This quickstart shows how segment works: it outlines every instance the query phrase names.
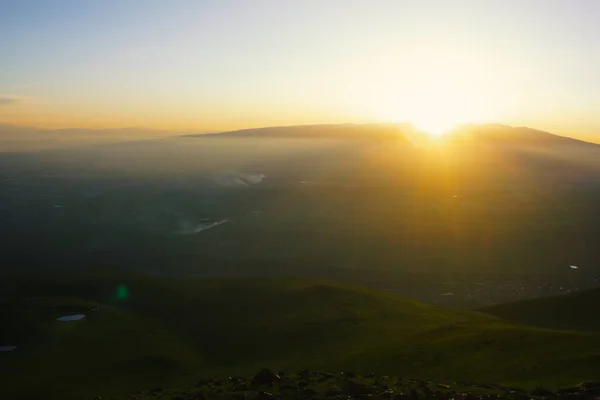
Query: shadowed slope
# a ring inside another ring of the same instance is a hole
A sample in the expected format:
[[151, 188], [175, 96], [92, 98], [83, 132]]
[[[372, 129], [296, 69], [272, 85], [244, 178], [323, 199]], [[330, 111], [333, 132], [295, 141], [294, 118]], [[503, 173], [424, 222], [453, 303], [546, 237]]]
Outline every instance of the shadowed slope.
[[[407, 375], [425, 379], [489, 381], [528, 386], [568, 386], [582, 379], [590, 379], [600, 373], [600, 338], [593, 334], [546, 331], [516, 326], [485, 314], [440, 309], [366, 289], [307, 281], [236, 279], [173, 279], [89, 272], [85, 275], [55, 275], [3, 279], [13, 289], [5, 292], [0, 315], [3, 322], [2, 343], [19, 346], [16, 352], [1, 354], [8, 362], [0, 364], [0, 374], [8, 378], [4, 389], [13, 399], [21, 395], [44, 395], [48, 398], [78, 398], [93, 394], [121, 394], [152, 386], [170, 386], [191, 383], [200, 376], [223, 376], [252, 373], [264, 365], [286, 370], [309, 368]], [[83, 321], [65, 323], [54, 320], [60, 315], [78, 312], [88, 315]], [[47, 377], [38, 384], [25, 383], [24, 378], [34, 375]], [[117, 298], [117, 288], [121, 285], [128, 287], [128, 298]]]
[[600, 331], [600, 321], [595, 316], [594, 312], [600, 304], [600, 289], [594, 289], [562, 296], [540, 298], [499, 305], [482, 309], [482, 311], [511, 321], [545, 328], [590, 331]]

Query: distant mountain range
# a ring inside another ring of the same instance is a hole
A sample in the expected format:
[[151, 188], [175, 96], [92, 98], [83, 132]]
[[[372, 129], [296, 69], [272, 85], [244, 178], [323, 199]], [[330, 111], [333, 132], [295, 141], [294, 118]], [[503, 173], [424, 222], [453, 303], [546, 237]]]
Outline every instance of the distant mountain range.
[[[246, 129], [216, 133], [217, 136], [238, 137], [282, 137], [305, 138], [341, 138], [388, 139], [405, 140], [405, 134], [408, 133], [418, 132], [409, 124], [322, 124], [320, 125], [308, 125], [290, 126], [270, 127]], [[192, 135], [195, 136], [204, 136], [202, 135]]]
[[13, 152], [23, 152], [67, 148], [78, 146], [86, 146], [107, 143], [121, 142], [144, 139], [155, 139], [180, 134], [180, 132], [174, 132], [133, 127], [129, 128], [109, 129], [88, 129], [82, 128], [48, 129], [0, 123], [0, 153]]
[[[17, 152], [32, 151], [115, 142], [121, 142], [144, 139], [153, 139], [181, 135], [188, 137], [204, 137], [208, 135], [222, 137], [266, 137], [320, 138], [393, 139], [397, 141], [409, 141], [419, 145], [436, 141], [424, 132], [419, 130], [409, 123], [389, 124], [327, 124], [269, 127], [220, 132], [188, 133], [181, 131], [162, 130], [133, 127], [113, 129], [86, 129], [82, 128], [48, 129], [7, 124], [0, 124], [0, 152]], [[442, 138], [443, 142], [458, 141], [469, 143], [485, 140], [486, 143], [519, 143], [523, 145], [578, 145], [591, 144], [579, 140], [524, 127], [511, 127], [506, 125], [492, 124], [481, 125], [469, 124], [460, 127]]]
[[[242, 136], [251, 137], [310, 137], [361, 138], [386, 138], [397, 139], [402, 136], [408, 139], [426, 140], [430, 141], [431, 137], [427, 133], [416, 128], [411, 124], [407, 123], [395, 124], [329, 124], [270, 127], [247, 129], [215, 133], [216, 135], [234, 137]], [[552, 144], [556, 145], [577, 144], [582, 145], [591, 143], [526, 127], [514, 127], [498, 124], [465, 124], [448, 133], [441, 138], [443, 142], [483, 140], [490, 142], [518, 142], [530, 144]], [[190, 136], [204, 136], [202, 135], [188, 135]]]
[[539, 130], [526, 127], [513, 127], [505, 125], [490, 124], [484, 125], [466, 125], [449, 134], [449, 138], [454, 138], [463, 141], [485, 140], [491, 143], [497, 142], [502, 143], [519, 143], [523, 145], [543, 145], [547, 146], [552, 145], [576, 145], [581, 146], [590, 145], [598, 148], [600, 145], [583, 141], [578, 139], [562, 136]]

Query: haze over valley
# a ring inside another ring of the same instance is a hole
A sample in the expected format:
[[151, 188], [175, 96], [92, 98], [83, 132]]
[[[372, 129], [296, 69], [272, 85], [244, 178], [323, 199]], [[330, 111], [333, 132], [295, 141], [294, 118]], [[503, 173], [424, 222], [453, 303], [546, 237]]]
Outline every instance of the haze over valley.
[[94, 266], [140, 269], [158, 274], [189, 274], [197, 276], [291, 276], [320, 278], [362, 283], [429, 302], [474, 307], [510, 300], [573, 291], [597, 285], [598, 257], [594, 244], [599, 238], [597, 199], [600, 192], [600, 146], [525, 128], [490, 125], [464, 127], [442, 138], [431, 138], [410, 126], [347, 124], [269, 128], [204, 135], [190, 135], [23, 153], [4, 153], [0, 159], [3, 198], [0, 205], [3, 235], [2, 251], [7, 262], [5, 268], [84, 268]]

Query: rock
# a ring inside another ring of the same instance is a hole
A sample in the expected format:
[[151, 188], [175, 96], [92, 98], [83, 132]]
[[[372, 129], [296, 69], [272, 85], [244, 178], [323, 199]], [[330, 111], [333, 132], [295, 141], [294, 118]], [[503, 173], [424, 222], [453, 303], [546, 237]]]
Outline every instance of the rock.
[[309, 380], [310, 376], [310, 371], [306, 369], [301, 371], [298, 374], [299, 378], [303, 380]]
[[600, 383], [596, 382], [583, 382], [575, 387], [557, 390], [557, 394], [562, 398], [569, 399], [589, 399], [596, 398], [600, 397]]
[[334, 386], [326, 392], [325, 393], [325, 397], [333, 397], [341, 394], [342, 393], [340, 389], [336, 386]]
[[293, 384], [298, 380], [297, 378], [293, 378], [288, 376], [281, 377], [281, 380], [278, 382], [283, 383]]
[[270, 370], [268, 369], [263, 369], [257, 374], [255, 376], [252, 381], [253, 384], [263, 385], [272, 384], [280, 380], [281, 378]]
[[359, 383], [352, 381], [346, 381], [343, 388], [343, 392], [350, 395], [359, 395], [368, 394], [372, 393], [372, 391], [367, 385], [360, 383]]
[[268, 392], [259, 392], [257, 397], [256, 400], [276, 400], [276, 397], [272, 394]]
[[540, 397], [545, 397], [552, 396], [555, 394], [551, 392], [550, 391], [540, 387], [536, 387], [531, 393], [533, 396]]
[[350, 378], [351, 379], [356, 377], [356, 374], [352, 372], [342, 372], [341, 375], [346, 378]]
[[557, 392], [558, 395], [562, 397], [562, 396], [566, 396], [578, 393], [580, 393], [580, 388], [578, 387], [573, 387], [569, 388], [559, 389]]
[[190, 400], [205, 400], [206, 398], [204, 392], [200, 391], [198, 392], [197, 392], [190, 397]]
[[155, 395], [162, 392], [164, 390], [161, 388], [155, 388], [151, 389], [148, 393], [151, 395]]
[[600, 382], [583, 382], [578, 385], [578, 388], [586, 394], [589, 395], [596, 396], [600, 395]]
[[495, 385], [483, 383], [475, 383], [471, 385], [477, 387], [481, 388], [488, 389], [494, 390], [492, 389], [497, 389], [499, 388]]
[[420, 397], [420, 395], [418, 391], [414, 389], [410, 389], [410, 391], [409, 398], [413, 400], [418, 400]]
[[332, 379], [335, 377], [333, 374], [324, 373], [323, 372], [318, 380], [320, 382], [321, 382]]
[[427, 398], [432, 397], [435, 392], [430, 386], [427, 385], [422, 387], [423, 391]]
[[524, 393], [520, 392], [513, 392], [513, 393], [506, 397], [514, 400], [530, 400], [530, 396]]

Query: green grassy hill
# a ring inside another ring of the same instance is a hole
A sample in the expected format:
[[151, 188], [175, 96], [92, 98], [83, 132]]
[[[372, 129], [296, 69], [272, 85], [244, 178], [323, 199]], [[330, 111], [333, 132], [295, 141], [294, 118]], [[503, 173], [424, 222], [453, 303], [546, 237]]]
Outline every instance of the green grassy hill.
[[[600, 374], [600, 334], [552, 331], [515, 325], [482, 313], [439, 309], [371, 290], [334, 284], [293, 280], [161, 278], [119, 273], [86, 272], [4, 277], [2, 281], [0, 345], [18, 345], [16, 352], [0, 353], [0, 375], [4, 380], [0, 392], [9, 398], [77, 399], [134, 392], [141, 389], [191, 385], [201, 377], [221, 377], [253, 374], [263, 366], [290, 371], [306, 368], [334, 371], [370, 372], [444, 381], [461, 380], [493, 382], [522, 387], [544, 386], [552, 388], [572, 385], [582, 380], [592, 380]], [[86, 312], [86, 320], [74, 322], [56, 322], [58, 316], [78, 312]]]
[[567, 295], [539, 298], [498, 305], [482, 309], [482, 311], [502, 318], [524, 324], [553, 329], [561, 329], [585, 331], [600, 331], [600, 320], [594, 316], [594, 311], [600, 304], [600, 289], [594, 289]]

